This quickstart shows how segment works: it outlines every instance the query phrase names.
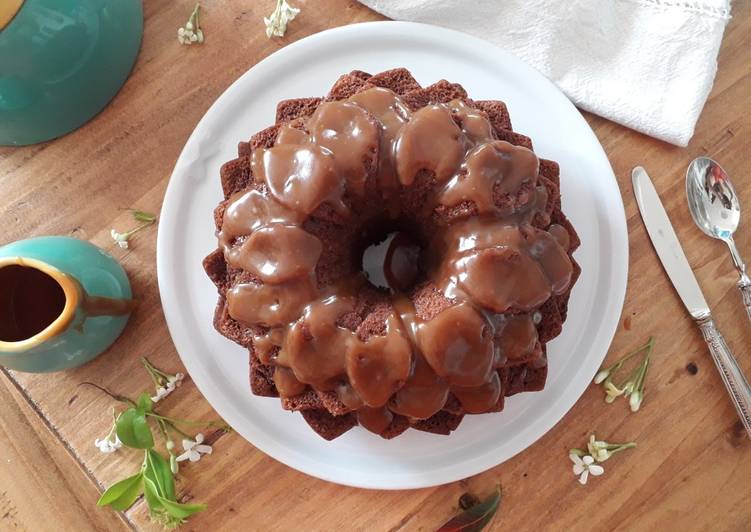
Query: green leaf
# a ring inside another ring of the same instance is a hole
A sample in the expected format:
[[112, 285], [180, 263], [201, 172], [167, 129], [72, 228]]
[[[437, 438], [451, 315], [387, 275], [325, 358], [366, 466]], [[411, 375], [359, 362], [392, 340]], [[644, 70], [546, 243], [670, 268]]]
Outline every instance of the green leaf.
[[148, 393], [144, 393], [139, 396], [137, 406], [138, 410], [140, 410], [145, 413], [152, 411], [153, 401]]
[[104, 506], [108, 505], [119, 511], [124, 511], [129, 508], [143, 491], [142, 472], [118, 482], [109, 487], [102, 495], [96, 504], [99, 506]]
[[167, 512], [168, 512], [173, 516], [180, 519], [184, 519], [194, 514], [206, 509], [207, 505], [205, 504], [183, 504], [167, 500], [162, 498], [160, 501]]
[[129, 209], [133, 216], [136, 221], [148, 223], [154, 223], [156, 220], [156, 215], [151, 213], [135, 209]]
[[118, 437], [124, 445], [133, 448], [148, 449], [154, 446], [154, 440], [143, 410], [134, 408], [129, 408], [119, 415], [116, 422], [116, 432]]
[[174, 478], [168, 461], [160, 454], [152, 449], [149, 449], [146, 454], [146, 467], [144, 471], [144, 476], [153, 482], [157, 490], [157, 495], [170, 500], [175, 500], [175, 489]]
[[144, 475], [143, 479], [144, 493], [144, 497], [151, 512], [155, 512], [164, 508], [161, 502], [161, 498], [158, 494], [156, 485], [151, 479]]
[[479, 532], [491, 521], [499, 506], [501, 499], [501, 490], [499, 485], [492, 496], [473, 506], [457, 515], [438, 529], [438, 532]]

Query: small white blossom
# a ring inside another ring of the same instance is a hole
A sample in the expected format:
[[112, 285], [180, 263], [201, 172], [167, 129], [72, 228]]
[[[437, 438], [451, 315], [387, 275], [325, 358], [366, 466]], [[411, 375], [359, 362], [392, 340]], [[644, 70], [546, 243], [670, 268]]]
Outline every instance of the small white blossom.
[[208, 445], [203, 444], [204, 438], [203, 433], [198, 433], [195, 438], [195, 440], [183, 439], [182, 441], [183, 449], [186, 451], [177, 457], [175, 461], [180, 462], [186, 460], [190, 460], [191, 462], [195, 462], [199, 460], [203, 454], [212, 454], [212, 447]]
[[104, 439], [95, 438], [95, 445], [101, 453], [109, 454], [114, 452], [122, 447], [122, 443], [114, 432], [114, 426], [113, 429]]
[[173, 474], [173, 475], [177, 475], [179, 471], [179, 465], [177, 460], [174, 454], [170, 453], [170, 469]]
[[633, 413], [639, 410], [643, 397], [643, 393], [638, 390], [632, 393], [629, 399], [630, 408]]
[[184, 374], [179, 372], [177, 374], [168, 377], [167, 382], [170, 383], [174, 384], [174, 386], [180, 386], [180, 385], [184, 378]]
[[603, 382], [610, 374], [611, 369], [606, 369], [598, 372], [594, 379], [594, 384], [599, 384]]
[[596, 463], [595, 465], [595, 460], [592, 456], [587, 455], [580, 457], [572, 452], [569, 457], [573, 463], [573, 471], [574, 475], [579, 476], [578, 481], [583, 485], [587, 483], [589, 475], [596, 476], [602, 475], [604, 472], [604, 468]]
[[621, 389], [616, 387], [612, 382], [609, 381], [604, 384], [606, 395], [605, 401], [608, 403], [611, 403], [618, 397], [626, 392], [626, 388]]
[[591, 456], [598, 462], [602, 462], [607, 460], [612, 454], [608, 449], [608, 444], [605, 442], [596, 440], [594, 434], [592, 434], [589, 441], [587, 445], [588, 450]]
[[166, 385], [156, 389], [156, 395], [151, 397], [151, 398], [154, 403], [158, 402], [162, 399], [166, 398], [169, 395], [175, 390], [176, 386], [175, 381], [171, 382], [168, 381]]
[[179, 28], [177, 32], [178, 40], [180, 44], [189, 45], [195, 43], [204, 43], [204, 36], [198, 20], [198, 15], [200, 8], [200, 4], [196, 4], [194, 9], [184, 27]]
[[113, 229], [111, 231], [111, 236], [118, 246], [123, 249], [128, 249], [129, 246], [128, 241], [129, 236], [128, 233], [120, 233]]
[[268, 38], [275, 37], [283, 37], [286, 32], [287, 24], [299, 14], [300, 10], [289, 5], [286, 0], [277, 0], [277, 4], [275, 9], [269, 17], [264, 17], [264, 23], [266, 26], [266, 34]]

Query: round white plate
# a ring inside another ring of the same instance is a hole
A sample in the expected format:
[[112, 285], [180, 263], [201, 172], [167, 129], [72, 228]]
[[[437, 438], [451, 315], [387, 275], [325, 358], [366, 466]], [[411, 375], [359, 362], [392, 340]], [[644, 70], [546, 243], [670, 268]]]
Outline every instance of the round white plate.
[[[501, 463], [531, 445], [557, 423], [580, 397], [604, 358], [615, 331], [622, 308], [627, 279], [628, 249], [624, 209], [615, 177], [601, 145], [581, 115], [557, 88], [521, 61], [486, 42], [455, 31], [415, 23], [373, 22], [328, 30], [284, 47], [246, 72], [221, 95], [196, 127], [178, 160], [170, 181], [162, 210], [158, 242], [158, 280], [167, 323], [178, 352], [195, 383], [218, 413], [239, 433], [257, 448], [295, 469], [332, 482], [365, 488], [398, 489], [432, 486], [471, 476]], [[211, 325], [218, 293], [203, 271], [201, 260], [216, 247], [212, 210], [222, 198], [219, 177], [220, 164], [236, 157], [237, 143], [273, 123], [276, 105], [281, 99], [323, 95], [341, 74], [357, 69], [375, 73], [404, 65], [425, 86], [443, 78], [462, 84], [473, 99], [501, 99], [508, 105], [515, 129], [532, 137], [539, 156], [560, 162], [564, 212], [571, 218], [583, 242], [576, 255], [583, 272], [573, 292], [563, 334], [548, 345], [550, 371], [544, 392], [521, 394], [508, 399], [503, 413], [468, 416], [450, 437], [410, 430], [389, 442], [358, 427], [329, 443], [314, 433], [299, 414], [283, 411], [277, 399], [256, 397], [248, 389], [248, 352], [219, 335]]]

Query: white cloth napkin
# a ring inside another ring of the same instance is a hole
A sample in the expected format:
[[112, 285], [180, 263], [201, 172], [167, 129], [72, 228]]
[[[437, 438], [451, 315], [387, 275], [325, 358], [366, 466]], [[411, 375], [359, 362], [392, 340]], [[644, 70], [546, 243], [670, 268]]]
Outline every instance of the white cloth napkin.
[[649, 135], [684, 147], [692, 137], [697, 120], [712, 87], [717, 67], [717, 57], [725, 27], [730, 17], [730, 0], [361, 0], [364, 4], [393, 19], [430, 23], [463, 31], [485, 39], [523, 59], [555, 83], [579, 107]]

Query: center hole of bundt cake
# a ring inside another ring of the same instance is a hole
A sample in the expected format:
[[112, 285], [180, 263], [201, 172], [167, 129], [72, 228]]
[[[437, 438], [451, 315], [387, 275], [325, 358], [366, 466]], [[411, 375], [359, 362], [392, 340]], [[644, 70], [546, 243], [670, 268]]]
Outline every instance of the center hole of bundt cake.
[[405, 293], [414, 286], [419, 274], [419, 263], [421, 247], [418, 241], [407, 232], [396, 228], [392, 229], [378, 233], [375, 238], [371, 239], [370, 244], [364, 251], [362, 257], [362, 269], [371, 284], [377, 287]]

